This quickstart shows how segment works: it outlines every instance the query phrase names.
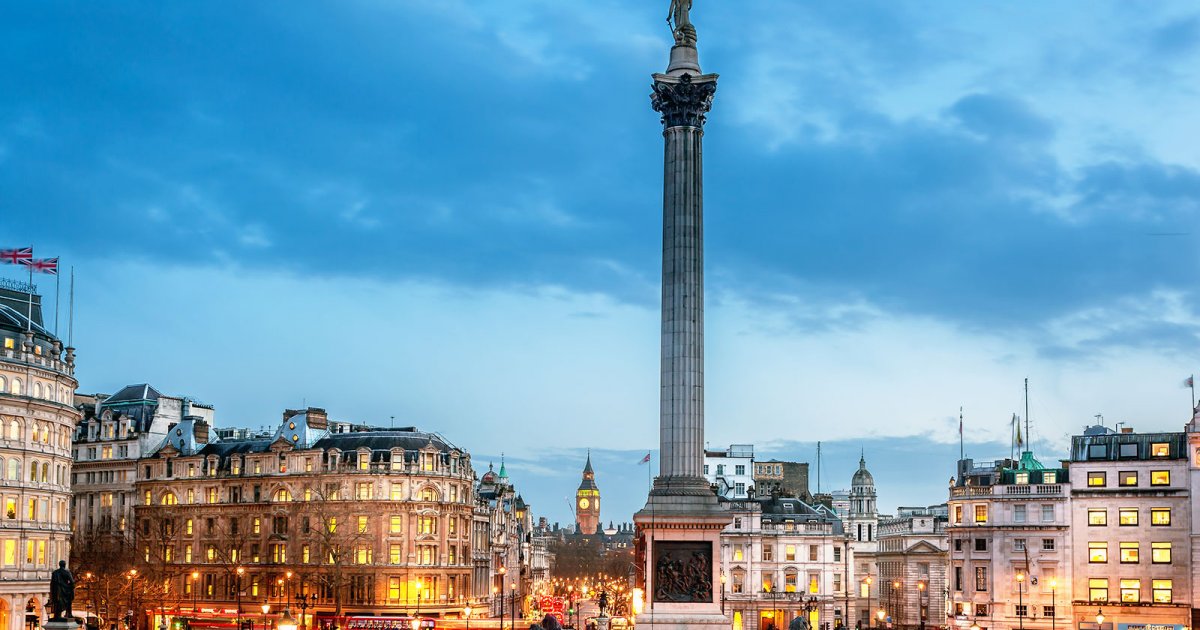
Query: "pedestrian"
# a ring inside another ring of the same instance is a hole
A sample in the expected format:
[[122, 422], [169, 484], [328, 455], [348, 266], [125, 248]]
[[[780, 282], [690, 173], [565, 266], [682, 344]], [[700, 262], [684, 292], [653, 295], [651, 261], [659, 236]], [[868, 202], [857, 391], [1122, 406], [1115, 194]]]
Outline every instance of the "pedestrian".
[[562, 627], [557, 618], [557, 617], [549, 613], [543, 617], [541, 624], [543, 630], [562, 630]]
[[534, 623], [529, 626], [529, 630], [544, 630], [540, 624]]

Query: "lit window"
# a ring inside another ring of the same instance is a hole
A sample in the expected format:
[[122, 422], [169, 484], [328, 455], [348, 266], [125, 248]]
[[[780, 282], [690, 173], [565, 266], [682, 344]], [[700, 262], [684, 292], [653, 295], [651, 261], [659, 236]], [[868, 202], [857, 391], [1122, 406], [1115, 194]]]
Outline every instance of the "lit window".
[[1133, 487], [1138, 485], [1138, 476], [1136, 471], [1119, 471], [1118, 476], [1119, 486], [1126, 487]]
[[1089, 472], [1087, 476], [1087, 485], [1090, 487], [1102, 487], [1106, 486], [1106, 472], [1102, 471], [1095, 471], [1093, 472]]
[[1029, 483], [1029, 476], [1028, 472], [1020, 472], [1015, 474], [1015, 483], [1020, 485]]
[[785, 561], [795, 561], [796, 557], [796, 550], [795, 545], [785, 545]]
[[1168, 564], [1172, 561], [1171, 556], [1172, 544], [1169, 542], [1151, 542], [1152, 559], [1152, 563], [1157, 564]]
[[1042, 480], [1044, 484], [1052, 484], [1057, 483], [1057, 473], [1054, 471], [1044, 471], [1042, 476]]
[[819, 593], [819, 580], [817, 574], [809, 574], [809, 593], [814, 594]]
[[217, 488], [208, 488], [207, 491], [207, 503], [214, 504], [218, 502], [218, 492]]
[[1155, 603], [1171, 603], [1172, 599], [1173, 581], [1169, 579], [1152, 580], [1152, 601]]
[[358, 470], [369, 470], [370, 457], [369, 454], [364, 454], [360, 453], [358, 456]]
[[1119, 511], [1119, 525], [1124, 526], [1134, 526], [1138, 525], [1139, 518], [1138, 515], [1138, 510], [1134, 508], [1121, 508]]
[[1125, 602], [1138, 602], [1140, 597], [1140, 579], [1119, 579], [1120, 593], [1120, 601]]
[[1151, 457], [1158, 458], [1162, 458], [1169, 457], [1169, 443], [1152, 443], [1150, 451]]
[[1107, 552], [1107, 542], [1088, 542], [1089, 554], [1089, 563], [1107, 563], [1108, 559]]
[[402, 533], [402, 524], [400, 516], [391, 516], [389, 520], [389, 532], [395, 534]]
[[366, 533], [368, 528], [369, 521], [367, 516], [363, 515], [357, 517], [358, 533]]
[[1161, 470], [1159, 471], [1151, 471], [1150, 475], [1151, 477], [1151, 486], [1166, 485], [1170, 485], [1170, 472], [1165, 470]]
[[290, 491], [284, 488], [281, 488], [276, 491], [273, 501], [278, 502], [286, 502], [291, 501], [291, 496]]
[[252, 530], [255, 535], [261, 533], [261, 521], [260, 517], [254, 517], [252, 523]]
[[421, 490], [420, 499], [422, 501], [437, 501], [438, 497], [436, 492], [433, 488], [426, 487]]
[[1089, 588], [1089, 601], [1099, 601], [1101, 602], [1108, 601], [1108, 582], [1106, 578], [1089, 578], [1088, 582]]
[[1139, 563], [1139, 543], [1135, 542], [1119, 542], [1120, 562], [1123, 563]]
[[397, 543], [393, 543], [389, 545], [389, 562], [392, 564], [401, 564], [402, 558], [402, 545]]
[[193, 519], [189, 518], [185, 520], [185, 535], [193, 535]]
[[1171, 513], [1169, 508], [1151, 508], [1151, 525], [1156, 526], [1166, 526], [1171, 524]]
[[329, 517], [327, 524], [327, 529], [328, 533], [336, 533], [337, 525], [337, 521], [336, 517]]
[[359, 500], [368, 500], [373, 498], [373, 483], [367, 482], [356, 483], [356, 498]]
[[1103, 526], [1107, 524], [1107, 513], [1106, 509], [1088, 509], [1088, 522], [1089, 526]]
[[301, 563], [310, 563], [310, 546], [306, 544], [302, 546], [301, 555]]
[[987, 505], [974, 505], [975, 518], [975, 522], [980, 523], [987, 523]]
[[177, 497], [172, 493], [168, 492], [163, 495], [161, 499], [161, 505], [177, 505]]
[[733, 560], [739, 562], [744, 560], [744, 553], [742, 545], [735, 545], [733, 549]]

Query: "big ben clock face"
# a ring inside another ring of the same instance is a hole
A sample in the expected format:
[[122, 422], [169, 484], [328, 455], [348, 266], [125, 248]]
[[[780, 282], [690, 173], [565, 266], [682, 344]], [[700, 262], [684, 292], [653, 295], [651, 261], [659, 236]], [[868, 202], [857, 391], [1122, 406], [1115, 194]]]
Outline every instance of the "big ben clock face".
[[585, 497], [580, 499], [578, 503], [580, 508], [586, 510], [590, 505], [589, 499]]

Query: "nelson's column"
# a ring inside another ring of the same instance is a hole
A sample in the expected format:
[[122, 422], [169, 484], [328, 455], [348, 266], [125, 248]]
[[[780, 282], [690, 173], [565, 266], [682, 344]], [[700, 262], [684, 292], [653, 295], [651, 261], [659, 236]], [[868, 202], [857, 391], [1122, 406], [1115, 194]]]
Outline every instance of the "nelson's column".
[[669, 18], [675, 40], [666, 74], [653, 74], [652, 107], [662, 115], [665, 156], [663, 207], [663, 248], [660, 410], [660, 468], [644, 508], [635, 515], [646, 600], [637, 626], [655, 628], [729, 628], [720, 603], [719, 534], [730, 521], [703, 475], [703, 251], [702, 146], [703, 126], [715, 93], [717, 75], [701, 73], [696, 46], [696, 31], [689, 18], [692, 0], [672, 0]]

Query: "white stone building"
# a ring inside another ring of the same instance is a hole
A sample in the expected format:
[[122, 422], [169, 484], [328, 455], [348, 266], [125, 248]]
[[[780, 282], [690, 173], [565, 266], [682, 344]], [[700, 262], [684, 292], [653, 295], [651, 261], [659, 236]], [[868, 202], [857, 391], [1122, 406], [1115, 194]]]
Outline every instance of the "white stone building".
[[77, 382], [74, 377], [74, 348], [67, 348], [42, 325], [40, 299], [29, 286], [15, 283], [0, 287], [0, 509], [0, 630], [18, 630], [34, 628], [46, 622], [49, 577], [59, 562], [70, 557], [70, 503], [71, 435], [78, 415], [72, 404]]
[[948, 556], [948, 540], [945, 529], [948, 518], [947, 506], [942, 504], [920, 508], [898, 508], [898, 516], [881, 519], [879, 523], [879, 547], [876, 557], [880, 582], [886, 595], [884, 600], [886, 615], [895, 626], [916, 628], [943, 624], [946, 568]]
[[764, 498], [728, 503], [733, 521], [721, 534], [721, 549], [724, 585], [723, 599], [726, 613], [731, 619], [733, 630], [768, 630], [773, 627], [783, 630], [795, 617], [806, 614], [814, 628], [833, 628], [846, 622], [852, 561], [847, 537], [841, 522], [828, 506], [809, 504], [794, 498]]
[[137, 461], [162, 444], [169, 430], [189, 416], [194, 416], [212, 426], [214, 409], [184, 397], [166, 396], [147, 383], [126, 386], [113, 395], [76, 396], [75, 403], [83, 417], [74, 430], [74, 462], [71, 483], [73, 496], [72, 525], [77, 541], [89, 541], [105, 535], [126, 536], [133, 515]]
[[1194, 573], [1192, 541], [1194, 531], [1192, 473], [1194, 466], [1188, 452], [1188, 433], [1134, 433], [1129, 427], [1118, 433], [1097, 425], [1072, 439], [1071, 475], [1074, 624], [1082, 628], [1095, 623], [1096, 616], [1102, 609], [1105, 619], [1102, 630], [1148, 625], [1179, 630], [1192, 625]]
[[705, 450], [703, 469], [705, 478], [716, 487], [718, 496], [731, 500], [748, 499], [754, 487], [754, 446], [747, 444], [735, 444], [723, 451]]
[[946, 578], [948, 588], [946, 625], [964, 629], [977, 625], [982, 629], [1037, 628], [1063, 627], [1070, 622], [1071, 548], [1070, 482], [1067, 468], [1045, 468], [1027, 451], [1019, 461], [1008, 459], [980, 464], [968, 459], [958, 461], [958, 473], [950, 485], [948, 536], [950, 561]]

